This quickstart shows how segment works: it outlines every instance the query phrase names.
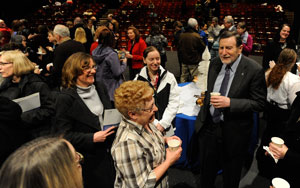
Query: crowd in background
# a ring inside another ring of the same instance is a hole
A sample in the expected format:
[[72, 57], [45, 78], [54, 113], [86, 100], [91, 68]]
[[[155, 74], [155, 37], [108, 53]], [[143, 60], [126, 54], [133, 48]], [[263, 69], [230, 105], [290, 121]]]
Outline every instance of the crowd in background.
[[[176, 48], [180, 71], [180, 78], [176, 78], [167, 68], [166, 64], [173, 64], [167, 57], [168, 38], [162, 32], [161, 25], [153, 24], [149, 34], [143, 38], [138, 28], [130, 25], [126, 30], [128, 38], [126, 48], [119, 48], [120, 36], [120, 26], [114, 14], [109, 14], [104, 22], [100, 24], [94, 15], [85, 20], [82, 16], [74, 17], [73, 22], [57, 23], [52, 29], [44, 23], [33, 29], [27, 27], [27, 19], [15, 19], [8, 28], [4, 18], [0, 20], [0, 101], [0, 132], [1, 136], [0, 177], [0, 187], [13, 187], [13, 181], [22, 182], [29, 187], [55, 187], [59, 185], [66, 187], [92, 187], [96, 185], [106, 187], [168, 187], [168, 178], [167, 171], [181, 156], [182, 148], [174, 152], [164, 148], [170, 139], [182, 140], [176, 136], [165, 137], [175, 127], [173, 122], [179, 107], [179, 94], [178, 83], [190, 82], [200, 74], [198, 68], [206, 48], [212, 56], [207, 78], [201, 81], [208, 84], [204, 105], [199, 114], [195, 125], [197, 146], [205, 147], [203, 143], [210, 143], [211, 149], [202, 149], [207, 152], [197, 159], [209, 166], [201, 166], [202, 177], [201, 182], [204, 187], [212, 185], [217, 171], [221, 166], [224, 170], [224, 185], [231, 188], [238, 187], [239, 178], [231, 178], [240, 175], [250, 136], [253, 113], [262, 112], [267, 125], [257, 157], [259, 169], [264, 176], [270, 178], [277, 176], [287, 179], [293, 187], [299, 186], [299, 180], [289, 169], [296, 170], [299, 165], [299, 98], [300, 84], [297, 46], [290, 33], [292, 28], [286, 22], [281, 26], [276, 36], [266, 45], [261, 66], [249, 57], [252, 53], [254, 36], [249, 33], [246, 22], [242, 21], [235, 24], [233, 17], [229, 15], [220, 20], [218, 0], [211, 2], [196, 1], [196, 17], [186, 20], [186, 24], [179, 21], [174, 22], [174, 40], [172, 44]], [[103, 128], [104, 110], [117, 108], [123, 117], [119, 127]], [[38, 94], [37, 107], [26, 111], [16, 104], [13, 100]], [[28, 172], [23, 178], [17, 177], [21, 167], [37, 158], [45, 158], [45, 161], [36, 161], [41, 174], [30, 173], [33, 167], [29, 165]], [[232, 71], [227, 92], [217, 97], [211, 96], [209, 92], [220, 92], [228, 70]], [[268, 144], [276, 159], [282, 159], [276, 167], [262, 148]], [[269, 141], [274, 135], [286, 139], [284, 147], [278, 148]], [[57, 172], [65, 175], [64, 180], [56, 180]], [[220, 120], [215, 122], [214, 116], [218, 111]], [[26, 179], [28, 175], [39, 178], [30, 180]], [[129, 77], [125, 76], [125, 69], [129, 69]], [[67, 186], [66, 181], [74, 183]], [[216, 155], [224, 156], [220, 160]], [[85, 163], [80, 163], [83, 156]]]

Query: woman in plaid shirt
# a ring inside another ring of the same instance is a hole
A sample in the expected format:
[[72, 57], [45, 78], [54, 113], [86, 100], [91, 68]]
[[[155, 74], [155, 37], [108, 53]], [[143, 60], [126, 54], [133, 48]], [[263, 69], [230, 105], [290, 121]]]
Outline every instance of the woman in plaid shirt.
[[168, 168], [180, 158], [182, 150], [181, 146], [177, 151], [171, 151], [165, 148], [165, 143], [172, 138], [181, 141], [177, 136], [167, 137], [163, 137], [162, 133], [157, 129], [153, 122], [155, 118], [154, 113], [158, 110], [154, 103], [153, 90], [147, 82], [139, 81], [126, 81], [115, 91], [115, 107], [119, 110], [123, 117], [118, 129], [111, 151], [116, 171], [115, 187], [125, 188], [132, 187], [157, 187], [162, 188], [169, 187], [167, 172]]

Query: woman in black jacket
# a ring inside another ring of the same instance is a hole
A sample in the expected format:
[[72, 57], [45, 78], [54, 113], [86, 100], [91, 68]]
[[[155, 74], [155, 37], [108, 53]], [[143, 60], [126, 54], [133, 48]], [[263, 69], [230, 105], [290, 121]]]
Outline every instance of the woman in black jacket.
[[0, 57], [0, 72], [4, 80], [0, 87], [0, 95], [8, 98], [12, 100], [23, 97], [38, 93], [39, 97], [38, 101], [36, 106], [23, 112], [21, 116], [25, 126], [26, 126], [33, 137], [37, 137], [43, 135], [49, 134], [50, 130], [51, 123], [51, 119], [54, 114], [54, 99], [48, 86], [44, 81], [39, 75], [34, 73], [35, 69], [34, 64], [20, 51], [16, 50], [4, 51]]
[[[269, 65], [270, 61], [274, 61], [276, 64], [280, 53], [283, 49], [288, 48], [292, 49], [296, 51], [296, 44], [291, 35], [290, 37], [291, 26], [290, 28], [289, 24], [286, 23], [281, 25], [279, 32], [276, 35], [273, 40], [268, 42], [266, 47], [265, 48], [263, 58], [263, 62], [262, 64], [265, 71], [269, 69], [270, 68]], [[291, 72], [295, 74], [296, 72], [297, 66], [294, 66], [291, 71]]]
[[82, 165], [84, 185], [85, 188], [94, 187], [113, 187], [114, 184], [115, 174], [113, 163], [110, 152], [110, 148], [115, 135], [111, 135], [114, 133], [114, 126], [103, 131], [103, 118], [104, 110], [111, 108], [111, 103], [105, 86], [99, 82], [94, 83], [94, 78], [96, 71], [96, 65], [90, 54], [78, 52], [69, 57], [65, 63], [62, 72], [62, 86], [63, 88], [57, 99], [55, 123], [54, 131], [58, 134], [63, 134], [66, 139], [70, 141], [77, 151], [83, 154], [84, 158], [84, 164]]

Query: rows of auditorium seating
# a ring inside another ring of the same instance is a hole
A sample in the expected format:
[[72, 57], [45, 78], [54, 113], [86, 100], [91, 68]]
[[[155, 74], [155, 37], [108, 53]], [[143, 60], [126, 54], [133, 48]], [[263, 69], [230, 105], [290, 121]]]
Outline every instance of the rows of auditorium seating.
[[[151, 0], [155, 6], [154, 10], [148, 7], [150, 0], [144, 0], [140, 1], [132, 1], [132, 4], [127, 1], [114, 13], [116, 17], [120, 22], [121, 34], [121, 42], [119, 43], [119, 47], [126, 47], [127, 43], [126, 30], [129, 25], [134, 25], [140, 30], [141, 34], [144, 38], [149, 34], [152, 23], [158, 23], [162, 25], [162, 32], [168, 39], [168, 46], [171, 47], [173, 38], [173, 21], [179, 20], [185, 24], [188, 18], [195, 16], [195, 1], [187, 1], [186, 8], [186, 14], [182, 14], [181, 9], [182, 1], [163, 2], [159, 0]], [[235, 24], [241, 21], [245, 21], [248, 26], [248, 31], [253, 37], [253, 55], [262, 55], [264, 48], [267, 43], [267, 41], [273, 38], [285, 16], [283, 12], [275, 12], [274, 5], [270, 4], [265, 6], [258, 3], [248, 4], [250, 3], [220, 3], [220, 25], [223, 19], [226, 15], [232, 15], [235, 20]]]
[[[131, 1], [125, 0], [114, 13], [116, 18], [120, 24], [120, 40], [118, 44], [118, 48], [126, 48], [128, 39], [126, 34], [128, 26], [132, 25], [136, 27], [140, 30], [141, 35], [144, 39], [150, 33], [151, 25], [156, 23], [161, 25], [163, 34], [168, 38], [168, 49], [172, 49], [173, 33], [174, 32], [173, 23], [178, 20], [185, 24], [189, 17], [195, 17], [195, 6], [196, 0], [190, 0], [186, 1], [186, 10], [184, 14], [182, 11], [182, 0], [147, 0]], [[248, 31], [253, 37], [254, 42], [253, 47], [253, 55], [262, 55], [264, 47], [269, 39], [273, 38], [284, 18], [284, 13], [275, 11], [274, 5], [270, 4], [266, 6], [256, 3], [248, 4], [250, 3], [220, 3], [220, 25], [225, 15], [232, 15], [236, 24], [240, 21], [245, 21], [248, 26]], [[77, 15], [87, 19], [94, 15], [98, 19], [99, 19], [106, 14], [107, 8], [105, 4], [97, 3], [85, 3], [83, 2], [79, 5], [73, 5], [63, 4], [60, 6], [51, 5], [47, 7], [44, 7], [33, 13], [33, 16], [30, 17], [30, 23], [34, 23], [33, 28], [40, 24], [45, 24], [52, 28], [59, 23], [63, 24], [67, 21], [72, 21]], [[149, 7], [150, 3], [153, 3], [154, 8]]]
[[269, 40], [273, 39], [275, 35], [278, 31], [281, 23], [286, 19], [284, 13], [275, 11], [275, 4], [264, 5], [256, 3], [251, 4], [247, 3], [239, 3], [235, 4], [229, 3], [220, 3], [220, 19], [224, 18], [224, 16], [228, 15], [232, 15], [234, 19], [236, 24], [241, 21], [245, 21], [248, 27], [248, 32], [252, 35], [253, 39], [253, 50], [252, 55], [262, 55], [264, 48]]
[[92, 16], [98, 17], [102, 17], [107, 11], [106, 5], [103, 3], [88, 3], [80, 2], [80, 4], [73, 5], [67, 4], [65, 3], [58, 6], [55, 4], [51, 4], [42, 7], [36, 11], [31, 15], [28, 18], [30, 24], [29, 27], [34, 28], [35, 28], [39, 25], [48, 25], [49, 29], [53, 29], [56, 24], [64, 24], [68, 21], [73, 21], [76, 16], [79, 16], [85, 19], [87, 19], [91, 17]]

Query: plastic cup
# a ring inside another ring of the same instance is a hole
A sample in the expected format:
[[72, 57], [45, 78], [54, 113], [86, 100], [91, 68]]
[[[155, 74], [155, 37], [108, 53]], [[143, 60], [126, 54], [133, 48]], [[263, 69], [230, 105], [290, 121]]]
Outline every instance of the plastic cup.
[[171, 151], [176, 151], [180, 146], [180, 141], [175, 139], [171, 139], [173, 140], [169, 140], [168, 143], [167, 143], [170, 150]]
[[222, 95], [218, 92], [211, 92], [210, 95], [213, 96], [219, 96]]
[[290, 188], [290, 184], [285, 180], [281, 178], [275, 177], [277, 178], [273, 178], [272, 181], [272, 186], [275, 188]]
[[284, 144], [284, 140], [278, 137], [272, 137], [271, 139], [272, 143], [273, 143], [279, 147], [283, 147], [281, 146]]

